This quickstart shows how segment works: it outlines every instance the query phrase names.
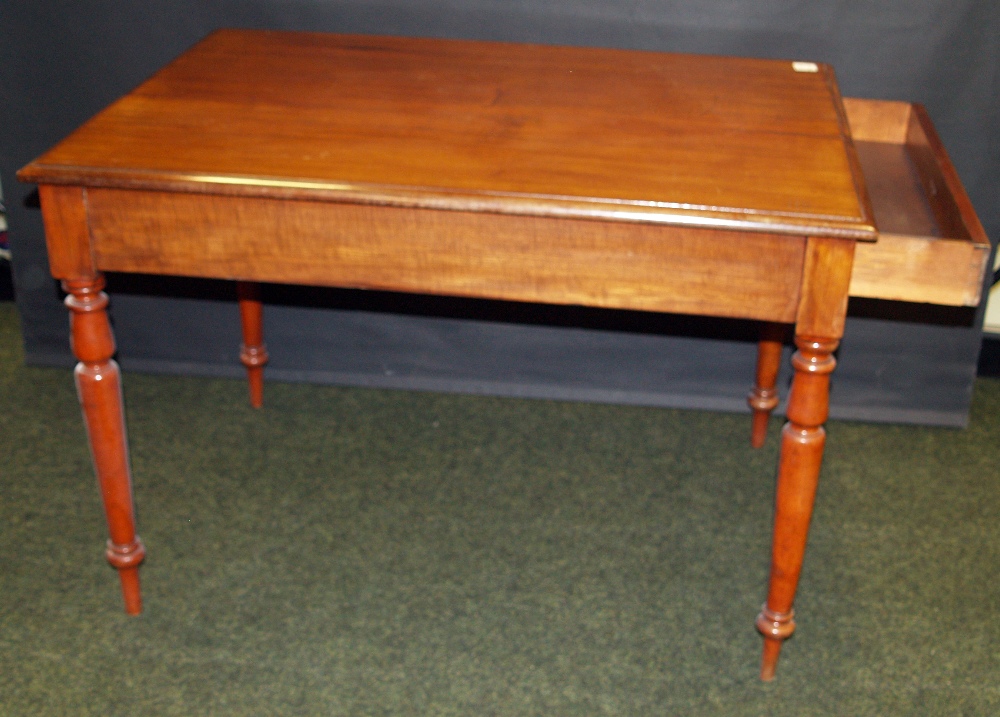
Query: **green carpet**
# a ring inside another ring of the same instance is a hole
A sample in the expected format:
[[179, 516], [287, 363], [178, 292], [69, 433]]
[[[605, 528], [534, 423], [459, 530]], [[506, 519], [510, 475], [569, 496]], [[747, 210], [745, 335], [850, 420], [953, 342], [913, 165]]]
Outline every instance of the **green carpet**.
[[747, 447], [748, 417], [704, 412], [269, 383], [264, 411], [249, 409], [242, 382], [128, 374], [125, 387], [140, 531], [149, 552], [142, 574], [146, 611], [136, 619], [123, 614], [116, 575], [102, 558], [105, 528], [69, 370], [24, 368], [14, 306], [0, 306], [0, 715], [1000, 715], [1000, 380], [978, 380], [970, 426], [967, 431], [833, 422], [797, 608], [800, 629], [785, 647], [775, 683], [757, 681], [760, 640], [752, 624], [765, 594], [778, 420], [761, 452]]

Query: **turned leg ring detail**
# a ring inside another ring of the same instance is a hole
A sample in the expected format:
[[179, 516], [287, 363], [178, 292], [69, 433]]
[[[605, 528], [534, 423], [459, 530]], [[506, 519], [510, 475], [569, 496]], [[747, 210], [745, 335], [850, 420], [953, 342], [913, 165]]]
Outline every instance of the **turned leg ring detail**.
[[133, 568], [138, 566], [145, 559], [145, 548], [140, 538], [136, 536], [135, 540], [129, 544], [122, 545], [114, 543], [111, 539], [108, 540], [105, 552], [105, 556], [108, 562], [114, 567], [120, 569]]
[[786, 613], [779, 613], [771, 610], [764, 604], [756, 620], [756, 626], [759, 632], [766, 637], [780, 640], [784, 640], [791, 636], [795, 629], [794, 610], [790, 610]]

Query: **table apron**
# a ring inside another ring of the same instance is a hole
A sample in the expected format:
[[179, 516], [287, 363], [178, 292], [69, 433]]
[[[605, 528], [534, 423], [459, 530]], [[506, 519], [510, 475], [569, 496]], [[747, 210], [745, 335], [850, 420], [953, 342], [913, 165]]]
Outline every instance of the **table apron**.
[[171, 192], [91, 188], [85, 191], [91, 250], [95, 267], [101, 270], [383, 290], [794, 322], [800, 296], [806, 239], [800, 236], [554, 217], [424, 209], [363, 204]]

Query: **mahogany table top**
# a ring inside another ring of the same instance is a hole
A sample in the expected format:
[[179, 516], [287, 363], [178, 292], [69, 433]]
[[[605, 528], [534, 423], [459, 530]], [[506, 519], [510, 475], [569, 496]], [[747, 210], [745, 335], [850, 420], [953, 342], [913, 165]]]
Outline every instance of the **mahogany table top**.
[[40, 183], [318, 199], [403, 206], [632, 221], [874, 240], [872, 214], [832, 70], [823, 64], [612, 50], [444, 40], [232, 30], [217, 31], [98, 115], [20, 173], [21, 179]]

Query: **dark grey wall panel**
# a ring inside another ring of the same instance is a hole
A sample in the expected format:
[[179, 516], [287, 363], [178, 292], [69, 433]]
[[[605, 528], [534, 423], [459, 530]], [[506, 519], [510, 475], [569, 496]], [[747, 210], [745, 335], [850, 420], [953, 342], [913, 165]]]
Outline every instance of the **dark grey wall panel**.
[[[15, 182], [14, 171], [217, 26], [227, 26], [460, 37], [820, 60], [836, 67], [843, 94], [921, 102], [927, 106], [991, 236], [1000, 226], [1000, 6], [990, 0], [882, 0], [870, 3], [799, 3], [764, 0], [689, 2], [582, 0], [501, 2], [478, 0], [384, 2], [295, 0], [70, 3], [41, 0], [0, 4], [0, 172], [8, 199], [15, 278], [29, 361], [70, 364], [64, 310], [48, 273], [40, 217], [29, 188]], [[266, 320], [273, 378], [733, 409], [741, 409], [754, 362], [751, 324], [393, 296], [271, 288]], [[839, 417], [961, 425], [967, 413], [980, 338], [977, 312], [944, 312], [873, 302], [854, 302], [833, 388], [833, 414]], [[239, 374], [234, 358], [239, 326], [228, 287], [208, 282], [155, 282], [153, 286], [113, 276], [113, 312], [124, 368]]]

